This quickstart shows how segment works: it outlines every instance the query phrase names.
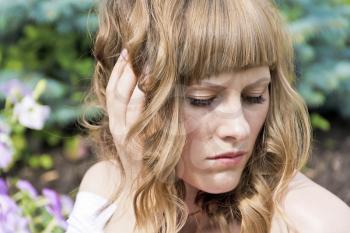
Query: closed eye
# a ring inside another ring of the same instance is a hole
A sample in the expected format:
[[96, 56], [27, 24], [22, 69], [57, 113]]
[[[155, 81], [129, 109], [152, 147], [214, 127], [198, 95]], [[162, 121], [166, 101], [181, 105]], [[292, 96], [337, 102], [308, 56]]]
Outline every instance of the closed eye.
[[246, 96], [242, 98], [245, 99], [246, 102], [250, 104], [262, 104], [266, 99], [261, 95], [259, 96]]
[[[206, 107], [211, 106], [216, 97], [209, 98], [205, 99], [200, 99], [191, 97], [187, 97], [188, 100], [191, 105], [197, 107]], [[242, 99], [248, 104], [252, 104], [250, 105], [257, 104], [262, 104], [266, 99], [261, 95], [259, 96], [243, 96]]]
[[189, 100], [189, 101], [191, 105], [198, 107], [208, 106], [212, 104], [212, 103], [215, 99], [217, 97], [213, 97], [208, 99], [200, 99], [189, 97], [186, 98]]

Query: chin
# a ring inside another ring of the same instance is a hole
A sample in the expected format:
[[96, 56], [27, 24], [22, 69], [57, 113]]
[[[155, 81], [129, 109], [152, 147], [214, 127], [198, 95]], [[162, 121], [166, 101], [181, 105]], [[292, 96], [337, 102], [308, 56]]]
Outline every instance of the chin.
[[199, 187], [197, 188], [205, 192], [213, 194], [217, 194], [229, 192], [235, 189], [237, 186], [239, 182], [239, 177], [235, 178], [230, 177], [229, 180], [226, 176], [226, 178], [223, 178], [217, 177], [217, 179], [205, 179], [202, 185], [198, 185], [201, 187], [196, 186]]
[[229, 192], [233, 190], [238, 186], [235, 185], [214, 185], [210, 187], [205, 187], [201, 189], [202, 191], [213, 194], [217, 194]]
[[231, 191], [235, 189], [234, 188], [232, 189], [219, 189], [213, 190], [215, 189], [205, 190], [201, 190], [204, 192], [211, 194], [217, 194], [226, 193]]

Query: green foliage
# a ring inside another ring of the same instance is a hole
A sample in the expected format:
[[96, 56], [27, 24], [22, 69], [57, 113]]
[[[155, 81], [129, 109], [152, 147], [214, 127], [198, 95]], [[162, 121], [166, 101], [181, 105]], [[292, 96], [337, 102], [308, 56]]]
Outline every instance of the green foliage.
[[[92, 0], [62, 0], [58, 1], [52, 0], [14, 0], [10, 1], [0, 0], [0, 86], [4, 86], [7, 81], [17, 79], [25, 83], [32, 90], [40, 80], [45, 80], [46, 84], [37, 86], [38, 90], [34, 91], [35, 98], [40, 97], [40, 102], [51, 107], [50, 117], [45, 124], [45, 129], [35, 132], [27, 132], [22, 125], [16, 124], [11, 125], [12, 129], [11, 138], [14, 154], [13, 162], [22, 160], [22, 164], [37, 168], [51, 169], [53, 165], [53, 159], [43, 147], [51, 147], [58, 146], [64, 142], [67, 134], [72, 137], [71, 127], [82, 113], [82, 103], [92, 75], [94, 62], [91, 55], [92, 38], [97, 28], [98, 23], [94, 8], [96, 3]], [[5, 102], [6, 95], [0, 92], [0, 105]], [[14, 162], [8, 169], [14, 168]]]
[[286, 19], [289, 23], [289, 29], [293, 36], [300, 76], [297, 87], [299, 91], [305, 99], [310, 108], [329, 110], [335, 110], [345, 117], [350, 118], [350, 0], [318, 0], [317, 2], [309, 0], [279, 0], [278, 3], [283, 12]]
[[90, 53], [92, 40], [91, 36], [97, 29], [97, 16], [93, 13], [95, 1], [89, 0], [78, 1], [74, 0], [48, 1], [35, 0], [27, 1], [15, 0], [13, 1], [0, 1], [0, 11], [2, 16], [0, 20], [0, 83], [16, 78], [24, 81], [31, 85], [42, 79], [46, 79], [48, 84], [48, 90], [42, 97], [43, 102], [51, 106], [54, 113], [47, 125], [54, 127], [62, 127], [73, 123], [81, 113], [80, 105], [92, 74], [93, 60]]
[[329, 122], [324, 118], [320, 115], [316, 113], [312, 113], [314, 114], [311, 114], [311, 122], [313, 126], [324, 131], [329, 131], [331, 127]]
[[5, 38], [7, 39], [19, 33], [23, 26], [32, 23], [41, 25], [43, 24], [52, 25], [55, 29], [55, 31], [63, 33], [78, 32], [86, 32], [87, 25], [94, 31], [97, 27], [96, 14], [89, 14], [92, 6], [95, 4], [95, 0], [62, 0], [58, 1], [54, 0], [14, 0], [10, 1], [2, 0], [0, 2], [1, 7], [0, 12], [1, 17], [0, 22], [0, 30], [1, 40]]
[[36, 168], [51, 169], [53, 166], [53, 160], [51, 155], [47, 154], [43, 154], [41, 155], [34, 155], [30, 157], [29, 158], [28, 162], [29, 164], [32, 168]]

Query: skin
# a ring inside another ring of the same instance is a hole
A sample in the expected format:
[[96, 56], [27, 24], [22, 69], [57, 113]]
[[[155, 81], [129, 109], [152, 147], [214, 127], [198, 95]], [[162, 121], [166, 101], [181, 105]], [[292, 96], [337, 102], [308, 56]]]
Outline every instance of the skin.
[[[187, 193], [185, 203], [187, 204], [190, 213], [197, 211], [200, 208], [194, 204], [194, 199], [198, 190], [214, 194], [227, 192], [233, 190], [239, 184], [241, 175], [246, 164], [251, 155], [257, 137], [265, 121], [269, 106], [269, 95], [268, 86], [271, 80], [269, 68], [266, 66], [260, 66], [233, 73], [223, 73], [205, 80], [201, 83], [187, 87], [186, 96], [198, 99], [209, 99], [212, 97], [218, 97], [208, 106], [192, 106], [190, 101], [186, 101], [184, 108], [184, 114], [185, 126], [187, 134], [187, 141], [180, 161], [177, 167], [177, 176], [183, 180], [185, 184]], [[247, 152], [239, 163], [233, 166], [224, 166], [206, 158], [210, 156], [233, 150], [242, 150]], [[245, 97], [250, 96], [262, 96], [266, 100], [261, 103], [252, 103]], [[220, 87], [212, 87], [207, 85], [208, 82], [223, 86]], [[249, 85], [258, 81], [261, 81], [253, 85]]]

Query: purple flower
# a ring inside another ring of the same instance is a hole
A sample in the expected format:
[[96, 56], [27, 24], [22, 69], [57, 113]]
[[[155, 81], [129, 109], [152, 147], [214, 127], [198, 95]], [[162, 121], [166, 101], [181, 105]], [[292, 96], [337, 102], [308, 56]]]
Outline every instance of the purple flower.
[[49, 207], [55, 212], [60, 214], [61, 212], [61, 204], [59, 194], [55, 191], [51, 189], [47, 188], [44, 188], [42, 191], [43, 194], [47, 199], [49, 203]]
[[0, 169], [6, 169], [11, 163], [13, 159], [14, 152], [13, 150], [11, 141], [8, 135], [1, 133], [0, 134]]
[[60, 199], [62, 204], [62, 218], [60, 218], [58, 222], [61, 227], [66, 230], [68, 225], [67, 221], [63, 218], [68, 217], [68, 215], [72, 212], [73, 206], [74, 204], [72, 199], [67, 195], [61, 195]]
[[67, 195], [60, 195], [60, 199], [62, 206], [62, 213], [63, 215], [67, 215], [68, 216], [71, 212], [73, 208], [73, 206], [74, 204], [72, 199]]
[[44, 188], [42, 191], [43, 195], [47, 198], [48, 202], [48, 206], [46, 206], [47, 211], [53, 216], [54, 216], [58, 223], [58, 225], [64, 229], [66, 229], [67, 225], [67, 224], [63, 216], [62, 215], [62, 205], [60, 197], [60, 195], [52, 189]]
[[3, 195], [7, 195], [8, 193], [8, 187], [6, 182], [5, 179], [1, 178], [0, 179], [0, 194]]
[[28, 224], [28, 220], [22, 216], [21, 210], [16, 204], [9, 196], [0, 194], [0, 232], [3, 233], [14, 233], [12, 232], [21, 233], [29, 233]]
[[25, 180], [18, 180], [16, 184], [17, 188], [18, 188], [22, 191], [27, 192], [34, 200], [38, 195], [38, 194], [34, 187], [27, 181]]
[[12, 79], [1, 85], [0, 86], [0, 92], [5, 94], [5, 95], [12, 103], [16, 103], [18, 100], [24, 96], [29, 95], [31, 95], [31, 91], [29, 87], [28, 87], [18, 80], [16, 79]]
[[31, 96], [25, 96], [20, 102], [15, 105], [14, 110], [14, 115], [19, 121], [22, 125], [28, 128], [39, 130], [43, 128], [45, 122], [48, 118], [50, 113], [50, 109], [49, 106], [46, 106], [38, 104]]

